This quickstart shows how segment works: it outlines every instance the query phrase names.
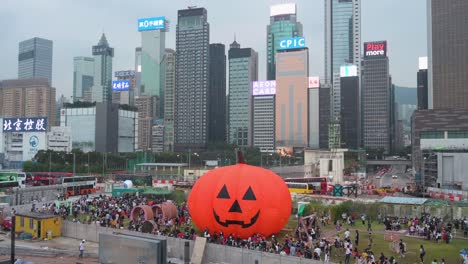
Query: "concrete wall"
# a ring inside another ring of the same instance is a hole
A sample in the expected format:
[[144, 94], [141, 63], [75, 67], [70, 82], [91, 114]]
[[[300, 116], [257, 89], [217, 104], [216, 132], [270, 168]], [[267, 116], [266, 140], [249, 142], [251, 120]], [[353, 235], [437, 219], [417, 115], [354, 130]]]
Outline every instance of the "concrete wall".
[[[207, 244], [205, 250], [203, 261], [203, 263], [255, 263], [256, 259], [259, 263], [298, 264], [296, 263], [318, 264], [322, 262], [294, 257], [285, 256], [257, 251], [238, 248], [212, 244]], [[172, 258], [183, 259], [184, 249], [184, 244], [187, 240], [169, 237], [165, 237], [126, 230], [122, 230], [102, 227], [98, 225], [79, 224], [67, 221], [63, 221], [62, 226], [62, 236], [77, 239], [83, 239], [94, 242], [99, 242], [99, 233], [108, 233], [106, 234], [119, 233], [129, 235], [134, 235], [151, 238], [166, 239], [167, 243], [167, 257]], [[189, 241], [190, 245], [190, 257], [192, 254], [194, 246], [194, 241]]]
[[468, 207], [448, 206], [427, 206], [409, 205], [405, 205], [381, 204], [380, 211], [382, 215], [395, 216], [420, 217], [423, 212], [428, 213], [436, 217], [441, 217], [445, 219], [462, 219], [468, 215]]
[[64, 194], [62, 185], [53, 185], [51, 186], [43, 186], [31, 187], [13, 190], [12, 194], [10, 196], [10, 202], [9, 200], [11, 206], [16, 206], [21, 205], [30, 204], [34, 202], [42, 202], [53, 201], [57, 200], [58, 196]]

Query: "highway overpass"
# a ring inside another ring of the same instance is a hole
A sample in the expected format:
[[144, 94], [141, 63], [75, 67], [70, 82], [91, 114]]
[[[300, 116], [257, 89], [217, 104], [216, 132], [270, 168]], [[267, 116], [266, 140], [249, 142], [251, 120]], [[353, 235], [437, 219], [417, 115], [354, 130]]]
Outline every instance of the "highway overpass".
[[367, 160], [367, 165], [412, 165], [412, 161], [410, 160]]

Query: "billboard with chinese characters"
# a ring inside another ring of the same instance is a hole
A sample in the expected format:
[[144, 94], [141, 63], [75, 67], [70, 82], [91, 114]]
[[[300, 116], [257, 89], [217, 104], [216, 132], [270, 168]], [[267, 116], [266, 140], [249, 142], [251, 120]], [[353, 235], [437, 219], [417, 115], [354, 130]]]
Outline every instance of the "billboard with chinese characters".
[[47, 117], [30, 117], [26, 118], [3, 118], [3, 128], [2, 130], [4, 133], [9, 132], [47, 132]]
[[116, 71], [115, 73], [115, 77], [122, 77], [120, 78], [127, 77], [133, 77], [135, 75], [135, 71], [133, 70], [128, 70], [126, 71]]
[[385, 41], [380, 41], [376, 42], [365, 42], [364, 45], [364, 57], [386, 57], [387, 55], [387, 42]]
[[46, 143], [46, 133], [29, 132], [27, 133], [23, 133], [23, 140], [22, 149], [23, 155], [22, 159], [23, 161], [32, 160], [39, 150], [44, 150], [47, 148]]
[[313, 77], [308, 77], [308, 88], [319, 88], [320, 86], [320, 81], [319, 76], [311, 76]]
[[357, 76], [357, 66], [355, 65], [344, 65], [340, 67], [340, 77], [353, 77]]
[[153, 30], [164, 29], [165, 27], [165, 17], [163, 16], [159, 16], [161, 17], [142, 18], [138, 19], [138, 31], [146, 31]]
[[112, 90], [116, 92], [124, 91], [128, 91], [130, 87], [130, 81], [128, 80], [114, 80], [116, 81], [112, 81]]
[[270, 80], [266, 81], [256, 81], [252, 82], [252, 95], [255, 96], [260, 96], [275, 95], [276, 93], [276, 81], [274, 80]]
[[305, 38], [303, 37], [295, 37], [293, 38], [283, 38], [279, 40], [279, 50], [285, 50], [294, 49], [305, 48]]

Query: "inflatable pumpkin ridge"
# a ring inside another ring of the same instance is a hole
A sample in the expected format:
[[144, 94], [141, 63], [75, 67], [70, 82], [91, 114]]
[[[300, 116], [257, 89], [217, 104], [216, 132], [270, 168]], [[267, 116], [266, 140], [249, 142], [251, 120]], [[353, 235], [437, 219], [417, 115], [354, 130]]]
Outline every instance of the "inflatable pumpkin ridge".
[[241, 150], [238, 150], [237, 153], [238, 162], [236, 163], [241, 164], [246, 164], [243, 154]]

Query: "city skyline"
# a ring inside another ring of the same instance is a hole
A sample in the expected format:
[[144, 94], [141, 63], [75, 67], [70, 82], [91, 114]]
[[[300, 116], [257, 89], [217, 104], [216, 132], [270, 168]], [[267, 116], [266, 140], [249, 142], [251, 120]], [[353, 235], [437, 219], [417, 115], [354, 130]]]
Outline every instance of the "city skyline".
[[[134, 69], [134, 49], [142, 42], [136, 24], [139, 17], [164, 16], [170, 21], [166, 47], [175, 48], [175, 30], [177, 22], [177, 11], [193, 4], [208, 9], [208, 19], [211, 24], [210, 42], [227, 44], [231, 43], [236, 33], [237, 40], [259, 52], [259, 79], [266, 79], [266, 27], [269, 22], [270, 5], [284, 3], [285, 1], [258, 1], [252, 2], [240, 1], [238, 5], [230, 6], [230, 12], [224, 12], [225, 4], [214, 1], [184, 1], [180, 3], [163, 5], [146, 1], [137, 6], [129, 2], [119, 1], [112, 5], [102, 2], [98, 3], [85, 1], [71, 3], [67, 1], [52, 1], [48, 6], [25, 1], [6, 1], [0, 11], [0, 22], [17, 25], [11, 30], [7, 28], [3, 36], [4, 40], [0, 45], [3, 60], [7, 62], [0, 67], [0, 79], [16, 79], [18, 42], [34, 37], [41, 37], [54, 41], [53, 84], [57, 89], [57, 96], [64, 94], [68, 99], [72, 95], [73, 77], [73, 57], [88, 55], [90, 46], [95, 45], [95, 40], [104, 32], [115, 49], [114, 70]], [[394, 82], [403, 86], [417, 87], [413, 72], [417, 72], [418, 57], [427, 55], [426, 1], [421, 0], [408, 3], [402, 0], [383, 0], [378, 3], [368, 0], [362, 0], [362, 41], [387, 40], [392, 51], [389, 55], [391, 59], [390, 69]], [[287, 1], [297, 4], [298, 18], [303, 24], [307, 46], [310, 51], [310, 75], [324, 75], [324, 53], [324, 0], [312, 1], [302, 1]], [[117, 15], [119, 10], [125, 10], [125, 16]], [[20, 7], [25, 10], [20, 15], [16, 12]], [[83, 12], [87, 14], [87, 20], [81, 20]], [[30, 26], [29, 20], [34, 20], [35, 27]], [[394, 20], [396, 11], [399, 15], [399, 20]], [[62, 25], [56, 25], [56, 21], [61, 21]], [[74, 12], [66, 12], [72, 8]], [[64, 10], [63, 14], [56, 10]], [[47, 8], [54, 5], [55, 9]]]

